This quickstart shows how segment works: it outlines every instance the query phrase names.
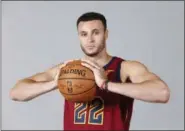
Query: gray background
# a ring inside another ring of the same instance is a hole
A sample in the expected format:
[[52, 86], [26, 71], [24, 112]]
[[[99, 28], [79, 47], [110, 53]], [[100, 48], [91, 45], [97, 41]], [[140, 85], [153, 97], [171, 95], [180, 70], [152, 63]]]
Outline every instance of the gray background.
[[[2, 45], [2, 5], [0, 1], [0, 43]], [[0, 64], [0, 77], [1, 79], [0, 79], [1, 81], [0, 81], [0, 84], [2, 88], [2, 73], [1, 72], [2, 72], [2, 64]], [[2, 53], [0, 54], [1, 57], [0, 57], [0, 59], [2, 63]], [[2, 122], [0, 123], [0, 129], [2, 128]], [[2, 97], [0, 97], [0, 100], [1, 100], [1, 105], [2, 105]], [[2, 46], [0, 47], [0, 49], [2, 51]], [[2, 117], [0, 118], [0, 121], [2, 121]], [[1, 111], [1, 116], [2, 116], [2, 111]], [[0, 91], [1, 92], [1, 90]], [[1, 89], [1, 88], [0, 88]]]
[[28, 102], [14, 102], [9, 99], [9, 91], [19, 79], [41, 72], [65, 60], [79, 58], [83, 55], [79, 45], [76, 28], [76, 19], [83, 13], [87, 11], [97, 11], [102, 13], [107, 17], [109, 31], [108, 48], [109, 53], [126, 59], [137, 60], [145, 64], [150, 70], [159, 75], [162, 79], [166, 81], [171, 90], [171, 97], [168, 104], [155, 104], [139, 101], [135, 101], [134, 110], [131, 125], [131, 129], [184, 129], [184, 54], [184, 2], [126, 2], [76, 2], [69, 2], [65, 1], [61, 2], [14, 2], [2, 2], [2, 48], [3, 46], [2, 58], [2, 129], [12, 129], [16, 130], [27, 129], [63, 129], [63, 98], [58, 91], [51, 92]]

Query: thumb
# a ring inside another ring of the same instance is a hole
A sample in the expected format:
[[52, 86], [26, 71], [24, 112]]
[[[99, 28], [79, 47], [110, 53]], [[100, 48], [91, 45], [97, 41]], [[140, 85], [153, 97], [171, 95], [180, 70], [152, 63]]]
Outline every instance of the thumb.
[[56, 71], [55, 80], [57, 81], [59, 77], [61, 68], [65, 67], [69, 62], [72, 62], [76, 60], [80, 60], [78, 59], [74, 59], [72, 60], [68, 60], [64, 62], [60, 65], [57, 67]]
[[59, 77], [61, 68], [65, 66], [59, 66], [58, 68], [57, 66], [55, 77], [54, 76], [55, 81], [57, 81]]

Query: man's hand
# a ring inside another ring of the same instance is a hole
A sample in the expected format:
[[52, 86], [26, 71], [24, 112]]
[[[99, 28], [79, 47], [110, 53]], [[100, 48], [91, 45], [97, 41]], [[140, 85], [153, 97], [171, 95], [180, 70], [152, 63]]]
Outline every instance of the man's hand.
[[96, 62], [88, 60], [88, 59], [83, 58], [82, 60], [81, 58], [82, 64], [82, 65], [92, 70], [94, 74], [96, 83], [98, 87], [102, 88], [100, 89], [105, 88], [103, 86], [104, 82], [108, 79], [105, 72], [103, 68], [99, 66]]
[[73, 59], [75, 60], [68, 60], [64, 62], [59, 66], [58, 66], [56, 70], [56, 74], [54, 78], [55, 87], [58, 88], [57, 85], [58, 87], [58, 80], [60, 73], [61, 68], [65, 67], [67, 63], [77, 60], [78, 59]]

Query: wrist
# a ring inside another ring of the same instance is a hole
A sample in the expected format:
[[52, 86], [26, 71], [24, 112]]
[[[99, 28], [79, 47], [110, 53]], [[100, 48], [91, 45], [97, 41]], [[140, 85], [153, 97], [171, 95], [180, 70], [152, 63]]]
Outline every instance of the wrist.
[[110, 91], [110, 87], [111, 83], [110, 80], [107, 84], [107, 91]]
[[54, 79], [54, 81], [50, 81], [49, 84], [50, 84], [52, 89], [54, 89], [58, 88], [58, 80], [57, 83]]
[[108, 91], [108, 86], [109, 80], [105, 80], [100, 87], [102, 89], [106, 91]]
[[46, 90], [47, 91], [55, 89], [57, 87], [57, 83], [54, 81], [51, 81], [47, 82], [42, 82], [41, 84], [45, 91]]

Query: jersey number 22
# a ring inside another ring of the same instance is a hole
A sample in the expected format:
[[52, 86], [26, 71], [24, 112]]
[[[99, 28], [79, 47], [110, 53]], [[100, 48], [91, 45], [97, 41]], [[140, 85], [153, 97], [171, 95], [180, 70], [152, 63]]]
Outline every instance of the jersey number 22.
[[[89, 107], [88, 108], [88, 104], [86, 103], [75, 103], [74, 116], [74, 124], [86, 124], [87, 121], [89, 123], [87, 124], [97, 125], [101, 125], [103, 124], [104, 108], [104, 104], [103, 99], [102, 99], [98, 97], [96, 97], [91, 103]], [[87, 109], [89, 108], [89, 112]]]

